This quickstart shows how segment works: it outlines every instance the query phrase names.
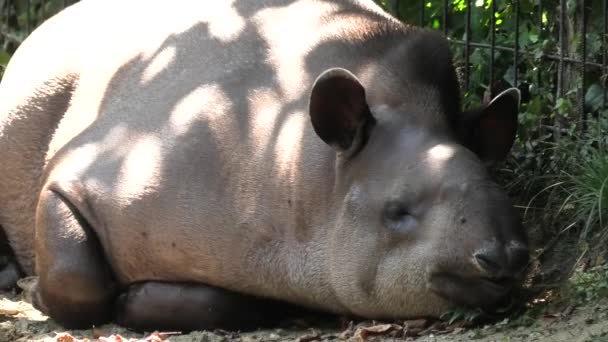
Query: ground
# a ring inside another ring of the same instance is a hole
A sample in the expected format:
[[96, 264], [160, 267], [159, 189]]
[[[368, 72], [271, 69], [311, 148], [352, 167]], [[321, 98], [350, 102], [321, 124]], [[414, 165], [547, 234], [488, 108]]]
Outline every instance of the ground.
[[491, 325], [463, 328], [458, 323], [450, 325], [445, 322], [431, 322], [424, 320], [401, 322], [351, 322], [336, 318], [334, 322], [316, 323], [301, 321], [295, 321], [286, 327], [238, 334], [220, 331], [212, 332], [194, 332], [182, 335], [170, 333], [136, 333], [114, 325], [107, 325], [88, 330], [66, 331], [31, 306], [23, 294], [13, 292], [0, 294], [0, 341], [47, 341], [70, 342], [92, 341], [111, 342], [134, 341], [172, 341], [176, 342], [213, 341], [321, 341], [342, 340], [365, 341], [385, 340], [396, 341], [534, 341], [608, 341], [608, 297], [584, 304], [560, 306], [536, 307], [536, 315], [525, 314], [516, 318], [506, 319]]

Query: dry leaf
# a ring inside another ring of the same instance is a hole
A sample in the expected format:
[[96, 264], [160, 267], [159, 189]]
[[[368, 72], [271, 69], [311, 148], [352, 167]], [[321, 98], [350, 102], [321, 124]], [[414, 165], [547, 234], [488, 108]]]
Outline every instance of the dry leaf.
[[404, 321], [404, 326], [408, 328], [420, 328], [422, 329], [428, 326], [430, 322], [426, 319], [415, 319], [417, 320], [412, 320]]
[[59, 334], [53, 339], [57, 342], [73, 342], [77, 340], [71, 335], [67, 333], [61, 333], [63, 334]]
[[454, 329], [453, 328], [452, 334], [457, 334], [461, 333], [466, 330], [466, 329], [462, 327], [458, 327]]
[[65, 332], [63, 333], [56, 333], [56, 336], [51, 340], [49, 341], [56, 342], [89, 342], [89, 339], [80, 339], [76, 338], [70, 334]]
[[11, 316], [17, 315], [22, 312], [21, 311], [13, 309], [4, 309], [0, 308], [0, 315], [4, 315]]
[[167, 336], [174, 335], [178, 335], [182, 333], [180, 332], [155, 332], [146, 338], [144, 341], [151, 342], [160, 342], [169, 341], [164, 338]]
[[321, 337], [319, 333], [313, 332], [313, 333], [302, 336], [297, 339], [297, 342], [305, 342], [320, 341], [321, 339]]
[[152, 334], [145, 338], [141, 339], [132, 338], [128, 339], [125, 338], [120, 335], [112, 335], [108, 337], [98, 337], [100, 342], [166, 342], [165, 336], [180, 334], [176, 332], [158, 333], [158, 332]]
[[[127, 342], [122, 336], [118, 335], [112, 335], [108, 337], [100, 337], [97, 339], [101, 342]], [[133, 338], [132, 340], [134, 340]]]
[[416, 337], [422, 334], [422, 332], [427, 328], [425, 327], [429, 326], [430, 321], [425, 319], [419, 319], [415, 320], [412, 320], [404, 321], [404, 337]]
[[353, 336], [355, 328], [354, 326], [354, 322], [352, 321], [348, 321], [348, 323], [345, 329], [338, 335], [338, 339], [342, 340], [346, 340]]
[[104, 329], [97, 327], [93, 327], [91, 331], [93, 338], [98, 339], [101, 337], [102, 337], [106, 334], [105, 333]]
[[381, 336], [392, 335], [392, 337], [396, 337], [403, 331], [403, 327], [399, 325], [395, 324], [379, 324], [381, 325], [376, 325], [368, 327], [361, 327], [357, 329], [354, 335], [355, 338], [364, 340], [371, 336]]

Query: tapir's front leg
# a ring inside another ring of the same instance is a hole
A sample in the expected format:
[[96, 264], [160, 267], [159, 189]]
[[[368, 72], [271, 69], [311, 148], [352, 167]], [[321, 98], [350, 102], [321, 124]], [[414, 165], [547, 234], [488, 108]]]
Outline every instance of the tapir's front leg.
[[116, 287], [112, 274], [103, 254], [97, 238], [90, 225], [76, 207], [64, 196], [54, 190], [43, 190], [39, 202], [36, 220], [36, 272], [39, 276], [39, 285], [35, 305], [64, 327], [69, 328], [83, 328], [110, 321], [113, 317], [113, 305], [116, 295]]
[[3, 229], [0, 226], [0, 290], [8, 290], [15, 286], [17, 282], [21, 276], [21, 273], [18, 264], [12, 251], [10, 245]]
[[216, 329], [239, 330], [248, 330], [274, 324], [281, 320], [293, 309], [287, 304], [278, 302], [268, 299], [257, 298], [236, 293], [216, 287], [199, 284], [152, 282], [144, 282], [130, 286], [127, 292], [120, 296], [117, 307], [118, 311], [117, 322], [121, 325], [139, 330], [155, 330], [162, 329], [183, 331]]

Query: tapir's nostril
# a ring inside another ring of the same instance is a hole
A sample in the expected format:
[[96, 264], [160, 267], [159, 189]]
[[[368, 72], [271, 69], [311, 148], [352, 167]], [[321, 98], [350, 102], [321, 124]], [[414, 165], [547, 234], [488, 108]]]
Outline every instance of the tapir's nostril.
[[527, 266], [529, 259], [529, 250], [525, 245], [513, 243], [506, 246], [502, 245], [492, 248], [485, 248], [474, 253], [475, 262], [482, 271], [487, 273], [491, 277], [518, 277]]
[[506, 263], [506, 258], [504, 254], [500, 253], [498, 249], [493, 248], [491, 249], [485, 249], [474, 254], [475, 259], [480, 268], [484, 271], [488, 273], [493, 276], [498, 276], [505, 269]]
[[517, 274], [523, 272], [528, 265], [530, 256], [529, 249], [525, 245], [517, 244], [513, 244], [507, 248], [507, 252], [510, 262], [511, 270]]

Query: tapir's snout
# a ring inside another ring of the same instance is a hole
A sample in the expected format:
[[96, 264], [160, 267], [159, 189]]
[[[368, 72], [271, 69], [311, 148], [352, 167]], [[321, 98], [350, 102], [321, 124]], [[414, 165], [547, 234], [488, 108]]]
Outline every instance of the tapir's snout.
[[495, 312], [506, 307], [512, 303], [513, 291], [522, 281], [529, 262], [529, 251], [526, 241], [513, 240], [507, 243], [497, 243], [487, 244], [473, 253], [470, 258], [469, 265], [462, 267], [445, 268], [430, 273], [428, 285], [431, 290], [456, 304], [471, 307], [478, 307], [490, 312]]
[[519, 241], [513, 240], [506, 244], [494, 243], [487, 247], [481, 248], [473, 253], [473, 262], [480, 272], [485, 273], [489, 279], [514, 278], [520, 278], [529, 263], [529, 250], [526, 243]]

